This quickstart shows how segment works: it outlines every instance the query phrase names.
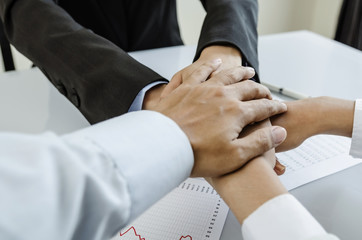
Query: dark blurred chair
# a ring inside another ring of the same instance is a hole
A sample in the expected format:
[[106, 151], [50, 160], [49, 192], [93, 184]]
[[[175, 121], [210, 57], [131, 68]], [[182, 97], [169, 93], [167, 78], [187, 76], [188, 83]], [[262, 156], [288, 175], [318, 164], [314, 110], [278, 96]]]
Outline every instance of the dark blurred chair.
[[362, 50], [362, 0], [344, 0], [343, 3], [340, 14], [335, 39], [340, 42], [344, 43], [360, 50]]

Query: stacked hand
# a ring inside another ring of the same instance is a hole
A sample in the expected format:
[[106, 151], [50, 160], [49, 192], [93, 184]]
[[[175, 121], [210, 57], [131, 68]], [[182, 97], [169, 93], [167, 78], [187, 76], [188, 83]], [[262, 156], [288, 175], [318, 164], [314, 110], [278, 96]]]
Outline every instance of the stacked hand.
[[224, 69], [227, 69], [239, 66], [241, 66], [241, 53], [236, 49], [232, 47], [220, 46], [209, 46], [203, 50], [198, 60], [176, 73], [171, 79], [169, 84], [165, 84], [159, 85], [153, 88], [147, 92], [144, 101], [143, 109], [152, 109], [158, 104], [159, 100], [165, 97], [171, 93], [175, 89], [187, 79], [188, 79], [193, 72], [201, 66], [215, 59], [221, 59], [222, 63], [210, 76], [212, 76]]
[[161, 95], [161, 98], [167, 95], [175, 89], [181, 84], [197, 69], [204, 64], [208, 63], [214, 59], [221, 59], [222, 63], [215, 71], [211, 73], [210, 78], [223, 70], [236, 67], [241, 65], [241, 56], [240, 51], [232, 47], [220, 46], [211, 46], [204, 49], [201, 54], [200, 58], [192, 64], [181, 70], [175, 74], [172, 78], [170, 82], [164, 89]]
[[277, 146], [285, 139], [286, 133], [283, 128], [268, 125], [257, 129], [239, 138], [240, 134], [246, 126], [252, 123], [262, 121], [272, 116], [287, 111], [286, 105], [277, 101], [272, 101], [269, 90], [263, 86], [247, 79], [251, 78], [255, 73], [251, 68], [237, 67], [220, 70], [221, 60], [217, 59], [203, 64], [197, 68], [183, 79], [182, 84], [165, 97], [160, 100], [153, 110], [158, 111], [171, 118], [180, 126], [189, 138], [194, 152], [195, 160], [192, 176], [214, 177], [223, 175], [236, 170], [240, 168], [250, 160]]
[[309, 98], [297, 101], [287, 102], [288, 110], [287, 112], [273, 117], [271, 119], [273, 125], [283, 126], [288, 131], [288, 135], [285, 141], [275, 149], [279, 152], [286, 151], [296, 147], [303, 143], [303, 141], [312, 136], [319, 134], [331, 134], [351, 137], [353, 125], [354, 101], [339, 99], [328, 97], [319, 97], [317, 98]]

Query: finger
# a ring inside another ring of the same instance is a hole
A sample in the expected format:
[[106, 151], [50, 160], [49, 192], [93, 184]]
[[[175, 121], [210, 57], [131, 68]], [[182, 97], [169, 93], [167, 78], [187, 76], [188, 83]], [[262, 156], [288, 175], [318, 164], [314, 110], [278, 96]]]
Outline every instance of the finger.
[[199, 67], [194, 70], [187, 78], [185, 78], [183, 82], [187, 84], [196, 85], [194, 84], [199, 84], [206, 81], [212, 72], [213, 72], [218, 69], [222, 62], [221, 59], [217, 59], [210, 61], [203, 64]]
[[262, 85], [251, 80], [247, 80], [238, 83], [227, 86], [225, 86], [233, 92], [233, 96], [237, 98], [242, 101], [245, 101], [257, 99], [266, 98], [271, 100], [272, 98], [271, 94], [268, 88]]
[[243, 127], [250, 124], [255, 122], [259, 122], [266, 119], [270, 117], [287, 111], [287, 106], [285, 103], [275, 100], [261, 99], [257, 99], [259, 100], [253, 100], [244, 102], [240, 102], [241, 120], [242, 127]]
[[181, 85], [182, 81], [182, 76], [180, 72], [178, 72], [172, 77], [171, 81], [167, 84], [165, 88], [162, 92], [161, 95], [161, 99], [165, 98], [167, 96], [174, 90], [179, 86]]
[[284, 174], [286, 169], [286, 167], [278, 161], [278, 159], [276, 156], [276, 163], [274, 169], [275, 173], [279, 176]]
[[215, 77], [209, 79], [208, 82], [210, 84], [215, 84], [228, 85], [236, 83], [242, 80], [246, 80], [254, 76], [256, 71], [252, 68], [248, 67], [243, 67], [239, 66], [239, 67], [230, 68], [230, 69], [223, 70], [219, 73], [215, 75]]
[[232, 159], [235, 159], [234, 167], [240, 167], [250, 160], [266, 152], [282, 143], [285, 139], [287, 134], [285, 129], [281, 127], [275, 126], [271, 126], [273, 127], [268, 127], [255, 130], [246, 136], [234, 140], [235, 147], [234, 155]]

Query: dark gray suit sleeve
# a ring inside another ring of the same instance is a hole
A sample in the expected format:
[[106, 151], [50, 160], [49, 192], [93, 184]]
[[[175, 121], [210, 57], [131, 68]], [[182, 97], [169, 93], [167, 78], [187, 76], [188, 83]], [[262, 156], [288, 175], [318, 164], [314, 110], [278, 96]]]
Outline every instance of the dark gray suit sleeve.
[[158, 74], [131, 58], [128, 54], [112, 43], [77, 24], [66, 12], [51, 0], [0, 0], [0, 12], [9, 41], [22, 53], [37, 65], [57, 88], [80, 110], [90, 123], [94, 123], [125, 113], [140, 90], [149, 83], [163, 79]]
[[[217, 44], [224, 45], [230, 45], [236, 47], [241, 51], [244, 62], [255, 68], [257, 73], [259, 72], [258, 67], [257, 42], [258, 42], [257, 27], [258, 4], [256, 0], [201, 0], [202, 3], [207, 13], [206, 17], [204, 21], [196, 53], [195, 60], [199, 57], [203, 49], [208, 46]], [[258, 81], [258, 76], [255, 77]]]

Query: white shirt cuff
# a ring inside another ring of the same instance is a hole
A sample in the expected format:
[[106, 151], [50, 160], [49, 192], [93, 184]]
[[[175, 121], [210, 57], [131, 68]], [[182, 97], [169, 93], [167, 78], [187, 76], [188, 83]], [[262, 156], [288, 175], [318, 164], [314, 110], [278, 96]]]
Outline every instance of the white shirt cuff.
[[142, 110], [143, 101], [144, 101], [145, 94], [148, 90], [157, 85], [162, 84], [169, 83], [166, 81], [155, 81], [157, 82], [153, 82], [145, 86], [137, 95], [130, 107], [128, 111], [129, 112]]
[[192, 147], [187, 137], [177, 124], [169, 118], [159, 113], [150, 111], [139, 111], [126, 114], [89, 127], [71, 134], [72, 137], [79, 138], [85, 138], [91, 141], [100, 147], [114, 162], [120, 173], [127, 182], [132, 203], [130, 216], [130, 220], [132, 220], [169, 192], [176, 187], [190, 175], [194, 163]]
[[306, 239], [315, 237], [328, 235], [323, 228], [305, 208], [301, 204], [295, 197], [289, 194], [283, 194], [268, 201], [261, 206], [248, 217], [244, 222], [242, 226], [242, 235], [245, 240], [259, 240], [266, 239], [289, 240], [293, 239], [294, 240]]
[[355, 102], [354, 120], [353, 125], [352, 140], [351, 144], [350, 153], [351, 156], [361, 158], [362, 156], [362, 99], [357, 99]]

